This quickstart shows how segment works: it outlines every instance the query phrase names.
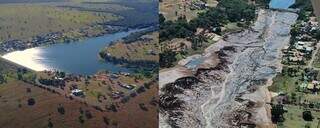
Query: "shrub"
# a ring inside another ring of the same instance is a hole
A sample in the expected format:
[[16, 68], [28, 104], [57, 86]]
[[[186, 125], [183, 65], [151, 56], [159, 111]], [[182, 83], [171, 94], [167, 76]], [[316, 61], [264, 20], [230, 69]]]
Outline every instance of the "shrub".
[[85, 113], [85, 115], [87, 119], [91, 119], [93, 117], [90, 111], [88, 110], [86, 110]]
[[60, 114], [64, 115], [65, 114], [65, 110], [63, 106], [59, 106], [58, 109], [57, 109]]
[[303, 114], [303, 119], [306, 121], [312, 121], [313, 119], [313, 117], [311, 111], [304, 111]]
[[148, 109], [145, 105], [144, 103], [140, 103], [139, 106], [142, 110], [147, 111], [148, 111]]
[[80, 123], [83, 124], [85, 120], [84, 120], [82, 115], [81, 114], [78, 118]]
[[35, 99], [31, 98], [28, 99], [28, 104], [29, 106], [33, 106], [35, 103]]
[[110, 120], [106, 117], [104, 115], [103, 120], [106, 125], [109, 125], [110, 124]]

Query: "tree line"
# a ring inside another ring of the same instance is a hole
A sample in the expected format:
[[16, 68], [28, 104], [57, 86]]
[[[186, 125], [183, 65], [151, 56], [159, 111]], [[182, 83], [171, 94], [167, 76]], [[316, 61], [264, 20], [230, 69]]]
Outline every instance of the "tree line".
[[[206, 11], [198, 14], [198, 17], [189, 21], [187, 20], [185, 16], [180, 16], [177, 20], [173, 21], [169, 21], [165, 19], [165, 17], [161, 14], [159, 14], [160, 31], [159, 36], [160, 40], [160, 44], [167, 45], [162, 42], [176, 38], [193, 38], [197, 28], [203, 28], [217, 34], [221, 34], [221, 27], [230, 22], [237, 22], [241, 21], [244, 22], [248, 22], [252, 21], [255, 17], [255, 5], [249, 3], [245, 0], [220, 0], [218, 6], [213, 8], [210, 8]], [[168, 67], [172, 66], [176, 59], [174, 58], [177, 53], [170, 50], [163, 50], [160, 54], [160, 67]], [[191, 42], [199, 44], [199, 41], [193, 41]], [[196, 45], [193, 44], [193, 48], [197, 48]]]

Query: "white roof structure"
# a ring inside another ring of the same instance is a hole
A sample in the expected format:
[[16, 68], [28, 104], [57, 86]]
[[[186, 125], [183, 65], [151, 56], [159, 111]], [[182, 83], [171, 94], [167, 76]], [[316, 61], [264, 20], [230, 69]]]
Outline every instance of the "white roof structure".
[[301, 50], [305, 49], [302, 47], [304, 46], [299, 45], [298, 46], [297, 44], [296, 49]]
[[314, 49], [311, 47], [306, 47], [306, 51], [312, 52], [311, 51]]
[[307, 42], [298, 41], [297, 44], [300, 45], [305, 45], [306, 43]]
[[78, 93], [83, 92], [83, 91], [79, 89], [75, 89], [70, 92], [74, 93]]

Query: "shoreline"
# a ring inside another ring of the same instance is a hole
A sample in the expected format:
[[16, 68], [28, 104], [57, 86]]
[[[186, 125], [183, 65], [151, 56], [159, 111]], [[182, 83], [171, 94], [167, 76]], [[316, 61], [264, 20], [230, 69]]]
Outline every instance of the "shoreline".
[[103, 36], [109, 34], [113, 34], [118, 32], [127, 31], [135, 28], [131, 28], [123, 26], [116, 26], [104, 25], [104, 30], [97, 34], [91, 35], [90, 35], [83, 33], [84, 34], [77, 37], [66, 37], [63, 32], [53, 32], [31, 37], [27, 40], [23, 40], [15, 39], [5, 41], [1, 43], [0, 44], [0, 55], [2, 56], [9, 53], [17, 51], [21, 51], [29, 49], [34, 48], [45, 46], [48, 46], [56, 44], [65, 43], [69, 43], [73, 42], [87, 39], [97, 37]]
[[[50, 66], [44, 64], [43, 62], [46, 61], [45, 59], [41, 57], [41, 55], [43, 52], [44, 51], [40, 48], [47, 47], [48, 47], [59, 44], [63, 44], [78, 43], [75, 41], [71, 41], [73, 42], [67, 42], [57, 43], [59, 42], [54, 43], [50, 43], [45, 45], [41, 45], [24, 49], [19, 50], [15, 50], [11, 52], [5, 53], [0, 55], [1, 57], [2, 58], [13, 63], [17, 64], [35, 71], [54, 70], [56, 69], [50, 67]], [[92, 38], [103, 37], [101, 36], [111, 35], [120, 32], [125, 32], [135, 29], [133, 28], [127, 28], [125, 29], [111, 33], [101, 35], [92, 37], [89, 37], [79, 38], [78, 41], [81, 40], [86, 40]], [[125, 38], [124, 36], [123, 38], [119, 38], [121, 39]]]
[[151, 24], [145, 24], [139, 25], [132, 27], [129, 26], [111, 25], [104, 23], [100, 24], [97, 24], [103, 26], [104, 29], [100, 32], [96, 34], [91, 35], [85, 32], [82, 33], [82, 35], [75, 37], [68, 37], [63, 34], [67, 34], [66, 33], [60, 32], [55, 32], [47, 33], [39, 35], [32, 37], [29, 39], [22, 40], [18, 39], [7, 40], [2, 42], [0, 40], [0, 56], [2, 56], [9, 53], [17, 51], [22, 51], [27, 49], [40, 47], [44, 46], [48, 46], [56, 44], [66, 43], [70, 43], [96, 37], [100, 37], [105, 35], [112, 34], [120, 32], [124, 32], [129, 31], [135, 29], [154, 28], [158, 26], [157, 25]]

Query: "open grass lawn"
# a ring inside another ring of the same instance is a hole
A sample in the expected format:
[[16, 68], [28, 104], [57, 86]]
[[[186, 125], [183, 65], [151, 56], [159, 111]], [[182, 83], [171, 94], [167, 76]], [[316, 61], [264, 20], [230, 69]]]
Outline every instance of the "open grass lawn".
[[152, 52], [158, 53], [159, 43], [158, 45], [159, 38], [158, 40], [159, 35], [158, 32], [153, 32], [143, 36], [153, 39], [149, 41], [141, 40], [139, 40], [131, 43], [127, 43], [119, 42], [107, 47], [105, 51], [106, 52], [110, 53], [113, 56], [117, 58], [124, 58], [130, 60], [136, 61], [137, 60], [144, 60], [158, 62], [159, 58], [159, 56], [150, 54], [149, 51], [154, 51]]
[[[299, 85], [300, 83], [301, 85], [301, 82], [298, 77], [283, 76], [280, 74], [278, 74], [273, 80], [273, 85], [269, 87], [269, 90], [273, 92], [285, 92], [289, 93], [298, 91], [296, 89]], [[298, 84], [295, 83], [298, 82]]]
[[305, 125], [312, 126], [309, 128], [317, 128], [318, 123], [320, 116], [320, 112], [312, 111], [311, 111], [314, 118], [313, 121], [306, 121], [302, 118], [303, 108], [299, 108], [298, 106], [294, 106], [288, 105], [284, 107], [288, 109], [288, 112], [284, 114], [284, 115], [286, 119], [283, 123], [283, 125], [278, 125], [279, 128], [304, 128], [307, 126]]
[[0, 5], [0, 41], [8, 40], [13, 39], [27, 39], [33, 36], [44, 34], [52, 32], [67, 32], [85, 27], [89, 27], [89, 25], [96, 23], [100, 23], [109, 21], [118, 20], [120, 17], [110, 13], [97, 13], [82, 11], [73, 10], [65, 8], [60, 8], [51, 6], [39, 5], [9, 4]]
[[[182, 0], [163, 0], [163, 2], [160, 2], [160, 6], [159, 4], [160, 9], [160, 13], [162, 13], [168, 21], [169, 20], [175, 20], [180, 16], [185, 15], [188, 20], [190, 20], [196, 18], [198, 13], [203, 11], [197, 10], [190, 10], [189, 5], [185, 4]], [[212, 5], [212, 6], [216, 6], [216, 0], [208, 0], [208, 3]], [[184, 6], [186, 6], [186, 9], [184, 9]]]
[[[101, 112], [95, 109], [89, 104], [87, 105], [76, 100], [71, 100], [62, 95], [56, 94], [51, 92], [22, 82], [10, 80], [7, 84], [0, 85], [0, 122], [1, 128], [41, 128], [48, 127], [49, 121], [53, 124], [54, 127], [63, 128], [69, 128], [74, 127], [78, 128], [83, 127], [89, 128], [114, 127], [116, 126], [122, 128], [124, 127], [139, 128], [143, 127], [148, 128], [152, 128], [157, 126], [158, 119], [157, 118], [157, 107], [150, 104], [158, 90], [156, 85], [154, 86], [146, 92], [131, 99], [125, 104], [120, 104], [117, 112]], [[58, 112], [58, 106], [63, 106], [66, 113], [62, 114]], [[28, 105], [28, 99], [32, 97], [35, 101], [35, 105]], [[93, 117], [87, 117], [85, 113], [82, 114], [81, 110], [90, 112]], [[143, 104], [148, 110], [142, 110], [138, 104]], [[109, 121], [109, 126], [103, 121], [103, 117], [106, 117]], [[80, 124], [79, 118], [83, 118], [84, 122]], [[29, 87], [30, 92], [26, 91]]]
[[[48, 127], [49, 121], [50, 120], [54, 127], [64, 128], [75, 127], [105, 127], [106, 125], [103, 121], [103, 116], [107, 114], [105, 114], [93, 109], [93, 108], [81, 103], [74, 100], [71, 100], [62, 96], [33, 86], [22, 82], [16, 81], [10, 81], [6, 84], [0, 85], [0, 124], [2, 128], [18, 128], [22, 127], [29, 128], [39, 128]], [[88, 119], [83, 115], [85, 121], [82, 125], [79, 120], [80, 112], [81, 107], [84, 111], [88, 109], [94, 118]], [[65, 110], [65, 114], [60, 114], [57, 110], [59, 105], [63, 106]], [[32, 98], [36, 101], [34, 105], [28, 105], [28, 98]], [[31, 92], [27, 92], [27, 88], [29, 88]]]
[[[298, 75], [294, 77], [291, 77], [287, 75], [278, 74], [273, 80], [273, 85], [269, 87], [269, 90], [273, 92], [283, 92], [288, 94], [290, 100], [292, 94], [295, 93], [296, 95], [297, 100], [296, 104], [303, 103], [304, 101], [308, 101], [310, 103], [318, 103], [320, 100], [320, 95], [314, 94], [310, 92], [306, 93], [307, 92], [299, 92], [297, 89], [300, 84], [302, 84], [302, 83], [301, 79], [300, 81], [301, 75]], [[278, 123], [278, 128], [304, 128], [308, 126], [311, 126], [307, 128], [317, 128], [318, 123], [320, 116], [320, 112], [318, 111], [313, 110], [311, 111], [314, 118], [313, 121], [306, 121], [302, 118], [302, 114], [304, 110], [308, 109], [301, 106], [300, 108], [298, 105], [290, 105], [286, 104], [285, 107], [288, 111], [288, 112], [284, 114], [285, 120], [283, 123]], [[301, 73], [296, 73], [299, 74]]]

